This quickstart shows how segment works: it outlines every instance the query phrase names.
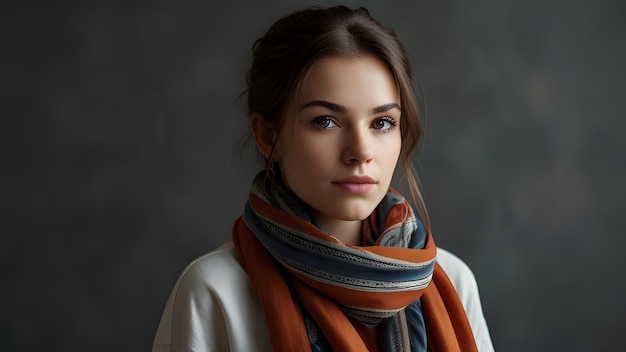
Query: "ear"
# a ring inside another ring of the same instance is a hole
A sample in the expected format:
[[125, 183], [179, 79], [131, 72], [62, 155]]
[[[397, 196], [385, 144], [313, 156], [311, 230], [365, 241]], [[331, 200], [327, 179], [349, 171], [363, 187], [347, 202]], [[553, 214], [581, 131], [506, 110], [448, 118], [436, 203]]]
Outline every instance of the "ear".
[[250, 127], [258, 149], [267, 161], [271, 156], [275, 160], [277, 159], [277, 155], [272, 155], [272, 151], [275, 145], [276, 139], [276, 132], [274, 126], [270, 125], [262, 115], [258, 113], [255, 113], [250, 116]]

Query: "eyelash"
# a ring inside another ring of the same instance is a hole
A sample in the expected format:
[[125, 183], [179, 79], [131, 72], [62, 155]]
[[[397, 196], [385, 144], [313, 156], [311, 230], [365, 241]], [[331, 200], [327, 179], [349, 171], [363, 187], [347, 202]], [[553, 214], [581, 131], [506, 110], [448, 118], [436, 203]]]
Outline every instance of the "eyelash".
[[[315, 118], [312, 122], [316, 127], [322, 130], [331, 129], [330, 124], [337, 126], [337, 124], [331, 117], [325, 116], [320, 116]], [[387, 117], [383, 117], [376, 119], [372, 124], [372, 128], [377, 123], [381, 121], [390, 125], [386, 128], [383, 127], [379, 128], [374, 129], [383, 133], [387, 133], [396, 127], [397, 123], [395, 119], [391, 117], [385, 116]], [[326, 123], [328, 125], [322, 125]]]
[[372, 126], [377, 123], [382, 121], [387, 123], [390, 125], [385, 129], [379, 128], [381, 129], [376, 128], [376, 130], [380, 131], [382, 133], [387, 133], [394, 129], [397, 125], [397, 124], [396, 120], [391, 117], [381, 117], [383, 118], [376, 119], [372, 124]]
[[329, 122], [335, 125], [337, 125], [331, 117], [325, 116], [318, 116], [320, 117], [316, 117], [312, 122], [316, 127], [322, 130], [330, 129], [329, 128], [328, 126], [322, 126], [323, 123]]

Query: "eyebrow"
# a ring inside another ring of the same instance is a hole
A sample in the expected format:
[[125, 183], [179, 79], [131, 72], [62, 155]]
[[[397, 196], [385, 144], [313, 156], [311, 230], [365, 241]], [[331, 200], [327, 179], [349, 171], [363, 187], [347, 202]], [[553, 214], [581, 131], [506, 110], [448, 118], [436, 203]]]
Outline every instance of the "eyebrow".
[[[307, 103], [300, 108], [300, 110], [313, 106], [319, 106], [327, 108], [334, 112], [344, 112], [347, 110], [344, 106], [334, 103], [322, 100], [314, 100]], [[400, 105], [396, 103], [389, 103], [374, 108], [371, 110], [372, 114], [376, 114], [386, 112], [391, 110], [395, 108], [400, 111], [401, 111]]]
[[401, 112], [402, 111], [400, 105], [396, 103], [388, 103], [390, 104], [385, 104], [374, 108], [372, 109], [372, 113], [376, 114], [386, 112], [391, 110], [395, 108]]

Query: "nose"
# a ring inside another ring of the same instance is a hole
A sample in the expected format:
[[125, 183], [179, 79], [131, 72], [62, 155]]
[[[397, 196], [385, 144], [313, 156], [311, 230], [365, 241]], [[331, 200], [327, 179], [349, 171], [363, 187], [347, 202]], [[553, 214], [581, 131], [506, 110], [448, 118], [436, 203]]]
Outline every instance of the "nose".
[[373, 159], [372, 141], [370, 140], [371, 136], [364, 130], [355, 128], [350, 131], [346, 131], [346, 135], [344, 137], [344, 145], [342, 155], [343, 161], [347, 164], [361, 164], [368, 163]]

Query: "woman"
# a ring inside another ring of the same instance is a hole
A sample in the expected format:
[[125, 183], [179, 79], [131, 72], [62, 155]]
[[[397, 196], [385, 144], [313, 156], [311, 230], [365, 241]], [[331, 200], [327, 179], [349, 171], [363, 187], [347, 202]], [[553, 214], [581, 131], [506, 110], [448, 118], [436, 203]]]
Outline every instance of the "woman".
[[[459, 259], [435, 246], [423, 201], [416, 183], [410, 158], [422, 134], [408, 60], [396, 36], [376, 22], [365, 9], [351, 10], [343, 6], [326, 9], [311, 8], [280, 19], [253, 45], [253, 61], [247, 77], [250, 124], [255, 143], [266, 162], [265, 170], [255, 178], [243, 215], [233, 226], [232, 242], [192, 262], [182, 274], [169, 298], [154, 343], [153, 351], [469, 351], [493, 349], [480, 304], [476, 282], [470, 270]], [[389, 186], [398, 160], [402, 164], [417, 210], [417, 217], [406, 200]]]

